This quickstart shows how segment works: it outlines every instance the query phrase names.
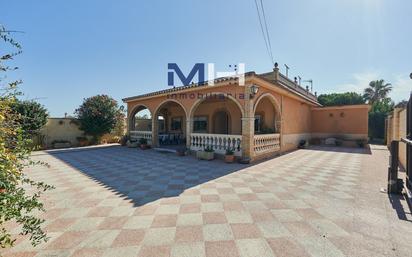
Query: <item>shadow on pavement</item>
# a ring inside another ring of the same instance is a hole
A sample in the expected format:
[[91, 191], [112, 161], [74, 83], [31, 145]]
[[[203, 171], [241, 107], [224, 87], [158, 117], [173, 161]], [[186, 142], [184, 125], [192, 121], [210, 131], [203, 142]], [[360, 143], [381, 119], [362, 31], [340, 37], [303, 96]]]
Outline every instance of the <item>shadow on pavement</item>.
[[364, 148], [347, 147], [329, 146], [320, 146], [312, 145], [314, 146], [309, 146], [307, 149], [311, 150], [320, 151], [336, 152], [347, 153], [353, 153], [366, 154], [370, 155], [372, 154], [371, 150], [370, 145], [368, 145]]
[[399, 219], [402, 220], [412, 222], [412, 218], [411, 207], [403, 194], [388, 194], [388, 197], [393, 209], [395, 210]]
[[143, 205], [161, 198], [177, 196], [186, 190], [193, 187], [246, 168], [251, 165], [237, 164], [239, 163], [227, 164], [220, 160], [206, 161], [200, 161], [193, 157], [189, 156], [180, 157], [172, 153], [162, 153], [151, 150], [143, 150], [118, 146], [110, 146], [79, 150], [52, 151], [46, 153], [64, 162], [92, 179], [105, 187], [130, 200], [137, 206]]

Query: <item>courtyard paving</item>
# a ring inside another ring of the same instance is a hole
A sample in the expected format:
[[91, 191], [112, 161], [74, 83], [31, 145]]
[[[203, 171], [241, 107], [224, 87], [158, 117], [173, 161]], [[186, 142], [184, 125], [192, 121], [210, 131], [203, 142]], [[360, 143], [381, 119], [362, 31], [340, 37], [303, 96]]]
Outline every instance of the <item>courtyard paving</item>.
[[43, 216], [46, 220], [44, 227], [50, 238], [48, 242], [33, 249], [26, 237], [21, 237], [13, 249], [2, 252], [4, 256], [100, 256], [111, 257], [153, 256], [194, 257], [199, 256], [228, 257], [235, 256], [250, 257], [285, 256], [412, 256], [412, 218], [404, 199], [400, 197], [391, 197], [378, 191], [385, 186], [388, 152], [384, 147], [372, 146], [370, 150], [322, 147], [300, 150], [253, 165], [226, 164], [219, 160], [209, 161], [199, 161], [192, 157], [180, 157], [151, 150], [144, 151], [117, 146], [111, 146], [78, 151], [37, 152], [32, 158], [49, 163], [50, 168], [36, 167], [28, 171], [31, 177], [53, 185], [57, 188], [47, 194], [45, 200], [47, 212]]

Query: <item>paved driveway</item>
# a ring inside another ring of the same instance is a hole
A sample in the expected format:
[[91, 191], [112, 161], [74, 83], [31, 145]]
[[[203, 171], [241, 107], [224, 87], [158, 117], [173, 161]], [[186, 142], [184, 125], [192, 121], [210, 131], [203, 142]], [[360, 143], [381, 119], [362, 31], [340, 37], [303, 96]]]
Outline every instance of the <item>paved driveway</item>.
[[412, 227], [410, 212], [406, 209], [404, 200], [398, 197], [390, 199], [378, 190], [385, 185], [388, 152], [382, 147], [373, 146], [371, 152], [358, 149], [336, 148], [318, 148], [296, 151], [283, 156], [254, 165], [226, 164], [221, 161], [199, 161], [191, 157], [179, 157], [150, 150], [145, 151], [115, 146], [78, 151], [68, 151], [49, 153], [37, 153], [34, 158], [46, 161], [52, 166], [48, 169], [40, 167], [30, 170], [31, 176], [55, 185], [56, 189], [46, 196], [45, 228], [51, 238], [49, 242], [33, 249], [26, 239], [20, 239], [13, 250], [6, 252], [5, 256], [150, 256], [159, 257], [166, 256], [189, 257], [200, 256], [248, 256], [252, 257], [283, 256], [412, 256]]

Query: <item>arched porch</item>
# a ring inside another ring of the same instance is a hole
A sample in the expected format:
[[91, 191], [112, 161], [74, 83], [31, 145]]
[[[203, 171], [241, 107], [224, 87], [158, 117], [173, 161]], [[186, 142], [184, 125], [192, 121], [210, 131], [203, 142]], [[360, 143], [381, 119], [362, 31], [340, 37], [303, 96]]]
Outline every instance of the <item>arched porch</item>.
[[235, 98], [222, 94], [216, 93], [204, 98], [197, 100], [193, 105], [190, 111], [187, 128], [188, 128], [187, 147], [195, 151], [203, 150], [206, 148], [212, 148], [217, 154], [224, 154], [229, 149], [234, 151], [235, 155], [241, 156], [242, 152], [241, 144], [242, 138], [242, 126], [243, 108]]
[[254, 129], [253, 148], [254, 156], [257, 156], [279, 151], [281, 146], [281, 130], [282, 126], [281, 117], [281, 111], [280, 106], [276, 98], [270, 93], [267, 93], [260, 96], [256, 101], [254, 108]]
[[186, 116], [187, 118], [186, 110], [182, 104], [177, 101], [173, 99], [169, 99], [159, 104], [154, 113], [152, 121], [153, 122], [152, 131], [154, 146], [162, 147], [167, 148], [174, 148], [184, 146], [186, 143]]
[[136, 105], [132, 110], [129, 116], [130, 118], [128, 119], [129, 123], [128, 125], [130, 138], [132, 140], [138, 141], [141, 137], [147, 139], [148, 143], [151, 144], [152, 138], [152, 116], [151, 112], [147, 106], [143, 105]]

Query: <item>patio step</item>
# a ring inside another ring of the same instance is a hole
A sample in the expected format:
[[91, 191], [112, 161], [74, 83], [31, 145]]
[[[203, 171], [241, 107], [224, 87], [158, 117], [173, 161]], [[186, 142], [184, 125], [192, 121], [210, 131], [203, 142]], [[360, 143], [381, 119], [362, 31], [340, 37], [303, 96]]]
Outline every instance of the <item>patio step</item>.
[[153, 148], [153, 150], [160, 152], [170, 153], [174, 153], [178, 152], [174, 149], [164, 148], [160, 148], [156, 147], [158, 148]]

